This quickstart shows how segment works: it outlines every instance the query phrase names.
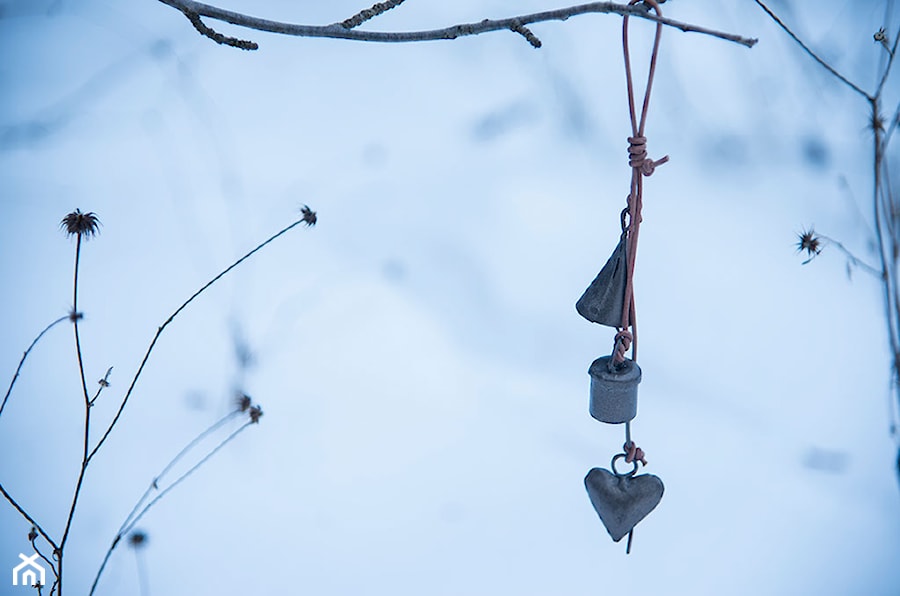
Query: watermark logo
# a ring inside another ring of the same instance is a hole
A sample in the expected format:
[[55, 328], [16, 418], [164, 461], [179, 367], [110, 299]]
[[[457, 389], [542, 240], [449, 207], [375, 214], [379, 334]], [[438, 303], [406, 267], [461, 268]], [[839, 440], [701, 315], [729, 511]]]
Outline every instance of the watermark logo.
[[12, 569], [12, 585], [15, 586], [19, 585], [31, 587], [39, 583], [45, 586], [45, 568], [35, 561], [39, 556], [36, 552], [33, 556], [28, 557], [20, 553], [19, 558], [23, 561]]

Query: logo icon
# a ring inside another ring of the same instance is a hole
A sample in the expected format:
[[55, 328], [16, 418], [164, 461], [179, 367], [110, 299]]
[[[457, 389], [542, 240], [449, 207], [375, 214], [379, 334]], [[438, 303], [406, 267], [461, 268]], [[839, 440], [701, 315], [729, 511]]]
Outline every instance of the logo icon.
[[45, 585], [45, 568], [36, 562], [38, 555], [36, 552], [33, 556], [28, 557], [20, 553], [19, 558], [23, 561], [12, 569], [12, 586], [18, 586], [21, 579], [21, 586], [35, 586], [38, 582], [38, 574], [40, 584]]

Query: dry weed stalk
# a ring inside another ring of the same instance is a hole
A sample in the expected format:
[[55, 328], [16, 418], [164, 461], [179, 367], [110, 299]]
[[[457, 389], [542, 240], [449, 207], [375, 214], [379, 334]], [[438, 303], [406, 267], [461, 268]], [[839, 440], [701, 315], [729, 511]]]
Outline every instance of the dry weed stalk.
[[[0, 491], [6, 500], [31, 526], [27, 537], [35, 552], [47, 565], [53, 578], [49, 591], [49, 596], [63, 596], [64, 559], [72, 525], [88, 468], [119, 421], [155, 346], [167, 326], [201, 294], [221, 278], [271, 242], [300, 225], [313, 226], [317, 220], [316, 213], [303, 205], [299, 218], [258, 245], [207, 282], [176, 309], [158, 328], [113, 418], [106, 426], [101, 436], [92, 444], [92, 407], [105, 389], [109, 388], [112, 367], [108, 368], [92, 396], [88, 389], [80, 339], [79, 324], [84, 317], [78, 307], [79, 271], [82, 243], [99, 234], [100, 221], [93, 212], [83, 213], [78, 209], [64, 217], [60, 225], [67, 235], [76, 237], [72, 308], [68, 314], [57, 319], [43, 329], [24, 352], [0, 406], [0, 416], [9, 400], [27, 357], [48, 331], [64, 320], [72, 322], [75, 338], [75, 348], [84, 407], [80, 468], [62, 532], [50, 532], [31, 515], [26, 507], [13, 497], [0, 479]], [[202, 432], [177, 453], [155, 478], [120, 527], [99, 568], [89, 593], [94, 594], [103, 571], [120, 540], [130, 533], [129, 543], [136, 551], [146, 543], [146, 534], [135, 531], [135, 524], [157, 503], [248, 427], [259, 422], [263, 409], [242, 393], [232, 411]], [[213, 435], [227, 423], [240, 415], [244, 416], [245, 422], [200, 456], [196, 454], [203, 439]], [[163, 487], [161, 482], [177, 463], [187, 456], [193, 456], [197, 461], [186, 471]], [[45, 586], [36, 583], [34, 587], [41, 595]], [[146, 578], [141, 578], [142, 592]]]
[[834, 246], [848, 258], [848, 273], [854, 266], [872, 275], [881, 284], [885, 324], [891, 353], [893, 418], [890, 423], [890, 432], [898, 448], [896, 467], [900, 480], [900, 440], [896, 420], [900, 406], [900, 276], [897, 271], [900, 257], [900, 203], [896, 199], [890, 179], [887, 153], [891, 139], [900, 121], [900, 103], [887, 122], [882, 113], [883, 94], [890, 75], [900, 40], [900, 28], [895, 32], [892, 42], [884, 26], [873, 34], [873, 40], [884, 48], [888, 55], [874, 92], [868, 92], [847, 77], [813, 51], [782, 19], [760, 0], [754, 1], [797, 43], [808, 56], [828, 71], [833, 78], [853, 91], [866, 102], [869, 110], [869, 127], [872, 137], [872, 209], [877, 260], [875, 264], [868, 263], [854, 254], [838, 241], [817, 233], [811, 228], [798, 234], [798, 251], [806, 251], [808, 257], [804, 264], [811, 262], [826, 246]]

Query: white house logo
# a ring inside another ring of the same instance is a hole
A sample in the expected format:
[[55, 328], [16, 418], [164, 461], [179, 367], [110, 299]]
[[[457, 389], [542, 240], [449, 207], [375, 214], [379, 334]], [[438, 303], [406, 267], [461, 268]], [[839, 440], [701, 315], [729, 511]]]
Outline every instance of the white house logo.
[[36, 585], [39, 581], [41, 585], [45, 585], [45, 569], [35, 561], [39, 555], [37, 553], [30, 557], [20, 553], [19, 558], [23, 561], [12, 569], [12, 586], [20, 585], [30, 587]]

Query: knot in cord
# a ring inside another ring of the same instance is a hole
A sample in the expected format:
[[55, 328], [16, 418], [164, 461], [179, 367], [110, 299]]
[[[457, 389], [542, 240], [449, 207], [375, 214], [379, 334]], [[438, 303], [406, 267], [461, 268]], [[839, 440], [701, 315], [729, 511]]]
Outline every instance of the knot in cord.
[[617, 333], [615, 337], [615, 342], [614, 351], [612, 357], [613, 364], [617, 365], [623, 363], [625, 360], [625, 355], [629, 348], [630, 349], [633, 338], [633, 334], [627, 330], [622, 330]]
[[653, 174], [656, 167], [665, 163], [669, 160], [669, 156], [665, 156], [659, 160], [655, 161], [647, 157], [646, 145], [647, 141], [646, 137], [642, 136], [628, 137], [629, 145], [628, 149], [629, 157], [629, 166], [640, 171], [645, 176], [649, 176]]
[[628, 441], [622, 446], [626, 456], [625, 459], [626, 463], [631, 463], [638, 460], [643, 466], [647, 466], [647, 462], [643, 450], [632, 441]]

